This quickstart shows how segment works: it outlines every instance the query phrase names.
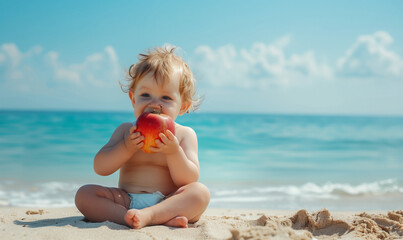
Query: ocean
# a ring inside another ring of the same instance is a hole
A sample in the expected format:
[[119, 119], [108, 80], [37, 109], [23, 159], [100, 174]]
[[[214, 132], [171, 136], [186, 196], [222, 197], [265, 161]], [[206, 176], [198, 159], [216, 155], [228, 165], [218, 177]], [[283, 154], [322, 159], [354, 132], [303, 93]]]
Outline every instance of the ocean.
[[[403, 209], [403, 117], [326, 116], [255, 114], [232, 114], [193, 113], [177, 118], [178, 123], [192, 127], [198, 135], [201, 176], [199, 181], [207, 185], [211, 193], [210, 208], [276, 209], [295, 210], [300, 209], [317, 210], [325, 207], [330, 210], [342, 211], [355, 210], [388, 210]], [[133, 113], [105, 112], [17, 111], [0, 111], [0, 206], [49, 207], [61, 207], [74, 206], [74, 194], [80, 186], [88, 183], [109, 186], [117, 186], [118, 173], [105, 177], [96, 175], [93, 170], [93, 156], [108, 140], [114, 130], [120, 123], [134, 121]]]

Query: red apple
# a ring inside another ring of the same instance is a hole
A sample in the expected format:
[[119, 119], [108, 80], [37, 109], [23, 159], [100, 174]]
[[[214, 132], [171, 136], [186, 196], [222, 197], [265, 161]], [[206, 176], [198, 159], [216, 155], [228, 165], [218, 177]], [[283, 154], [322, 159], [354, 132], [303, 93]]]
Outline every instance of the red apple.
[[175, 124], [171, 117], [167, 115], [156, 112], [143, 112], [139, 117], [136, 122], [137, 127], [136, 131], [141, 133], [145, 137], [144, 144], [142, 150], [147, 153], [152, 153], [149, 147], [156, 147], [155, 140], [157, 139], [161, 140], [158, 133], [165, 133], [166, 130], [170, 130], [175, 135]]

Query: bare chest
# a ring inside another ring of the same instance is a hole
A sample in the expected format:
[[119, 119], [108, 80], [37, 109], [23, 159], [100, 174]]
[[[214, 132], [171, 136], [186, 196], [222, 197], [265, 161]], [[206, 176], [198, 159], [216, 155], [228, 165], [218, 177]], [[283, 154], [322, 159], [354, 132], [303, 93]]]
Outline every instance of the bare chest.
[[127, 167], [131, 166], [146, 165], [158, 166], [163, 167], [167, 167], [167, 163], [166, 158], [163, 154], [159, 153], [157, 153], [147, 154], [140, 150], [139, 151], [139, 152], [133, 155], [131, 159], [126, 163]]

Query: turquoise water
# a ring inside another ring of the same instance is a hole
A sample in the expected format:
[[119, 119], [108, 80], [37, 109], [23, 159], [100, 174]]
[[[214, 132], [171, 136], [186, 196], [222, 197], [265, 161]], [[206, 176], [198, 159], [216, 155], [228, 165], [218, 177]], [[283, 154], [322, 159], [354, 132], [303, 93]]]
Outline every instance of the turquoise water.
[[[211, 192], [211, 207], [284, 209], [296, 209], [305, 208], [315, 210], [322, 207], [337, 210], [352, 210], [403, 209], [403, 117], [358, 117], [228, 114], [213, 114], [193, 113], [177, 119], [178, 123], [192, 127], [198, 135], [201, 172], [200, 181], [206, 184]], [[134, 120], [133, 113], [89, 112], [45, 112], [23, 111], [0, 111], [0, 206], [73, 206], [74, 193], [82, 184], [91, 183], [113, 186], [117, 186], [117, 173], [107, 177], [96, 176], [92, 167], [94, 155], [108, 140], [113, 131], [120, 123]]]

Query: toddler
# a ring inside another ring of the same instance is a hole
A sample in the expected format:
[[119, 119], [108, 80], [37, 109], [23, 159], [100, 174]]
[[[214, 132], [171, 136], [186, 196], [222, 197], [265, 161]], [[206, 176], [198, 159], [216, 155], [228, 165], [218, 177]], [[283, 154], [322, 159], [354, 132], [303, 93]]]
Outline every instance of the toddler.
[[[200, 171], [198, 159], [198, 149], [197, 136], [193, 129], [175, 123], [175, 135], [168, 130], [159, 135], [160, 139], [155, 140], [156, 146], [151, 148], [153, 153], [146, 153], [141, 150], [144, 138], [136, 129], [136, 125], [127, 121], [116, 128], [106, 145], [101, 148], [94, 158], [94, 169], [97, 174], [107, 176], [120, 169], [119, 182], [119, 188], [113, 188], [96, 185], [85, 185], [78, 190], [75, 197], [75, 202], [78, 209], [88, 220], [97, 222], [106, 220], [125, 225], [138, 229], [148, 225], [156, 225], [160, 224], [176, 227], [187, 227], [188, 223], [194, 223], [198, 220], [207, 207], [211, 196], [206, 186], [198, 182]], [[144, 112], [161, 111], [175, 120], [177, 117], [197, 108], [198, 100], [194, 98], [195, 94], [195, 81], [193, 75], [188, 66], [180, 57], [174, 54], [175, 47], [158, 47], [146, 54], [140, 54], [138, 63], [129, 67], [129, 84], [125, 90], [128, 94], [133, 108], [136, 119]]]

